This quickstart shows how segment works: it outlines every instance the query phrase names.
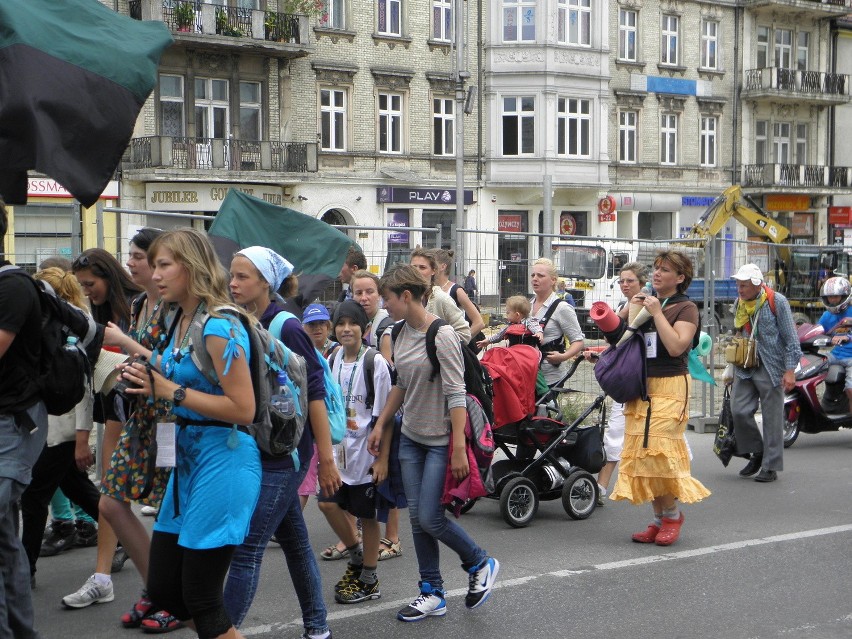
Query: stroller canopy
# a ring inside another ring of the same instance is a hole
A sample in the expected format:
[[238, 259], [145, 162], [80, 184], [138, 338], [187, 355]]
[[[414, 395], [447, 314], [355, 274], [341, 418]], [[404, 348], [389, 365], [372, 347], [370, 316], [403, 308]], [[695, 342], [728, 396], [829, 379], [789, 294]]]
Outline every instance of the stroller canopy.
[[492, 377], [494, 388], [494, 427], [496, 428], [522, 420], [535, 411], [535, 388], [541, 353], [538, 349], [527, 345], [517, 345], [507, 348], [499, 347], [490, 349], [483, 354], [481, 362]]

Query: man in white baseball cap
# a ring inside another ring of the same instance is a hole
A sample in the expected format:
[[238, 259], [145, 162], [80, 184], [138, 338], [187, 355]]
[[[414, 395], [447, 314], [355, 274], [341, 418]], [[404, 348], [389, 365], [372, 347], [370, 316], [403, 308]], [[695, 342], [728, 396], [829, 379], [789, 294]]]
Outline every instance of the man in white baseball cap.
[[[747, 368], [734, 366], [731, 404], [738, 455], [749, 458], [749, 463], [738, 473], [743, 477], [755, 476], [757, 482], [771, 482], [777, 480], [777, 472], [783, 469], [783, 415], [784, 393], [792, 389], [795, 382], [795, 369], [802, 355], [790, 306], [786, 298], [765, 285], [762, 271], [754, 264], [745, 264], [732, 276], [737, 282], [738, 298], [734, 307], [734, 329], [743, 337], [754, 338], [757, 344], [758, 361], [755, 367]], [[761, 408], [763, 429], [762, 437], [754, 416], [759, 404]]]

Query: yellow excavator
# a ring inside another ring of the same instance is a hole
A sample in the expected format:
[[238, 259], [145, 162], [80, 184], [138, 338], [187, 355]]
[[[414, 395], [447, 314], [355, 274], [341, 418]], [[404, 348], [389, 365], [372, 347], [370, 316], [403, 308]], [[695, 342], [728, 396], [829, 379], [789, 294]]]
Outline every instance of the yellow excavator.
[[[754, 235], [767, 238], [765, 276], [768, 283], [787, 297], [794, 312], [800, 314], [797, 319], [803, 321], [816, 319], [823, 311], [820, 296], [820, 287], [827, 277], [836, 276], [848, 277], [852, 271], [852, 257], [847, 249], [841, 246], [797, 246], [790, 243], [790, 230], [765, 214], [757, 204], [743, 192], [738, 184], [726, 189], [704, 212], [686, 237], [693, 246], [703, 247], [703, 242], [716, 236], [731, 218], [743, 224]], [[733, 280], [716, 280], [715, 289], [714, 309], [721, 318], [724, 306], [733, 302], [736, 297], [736, 289]], [[703, 299], [703, 285], [689, 293], [691, 298]]]

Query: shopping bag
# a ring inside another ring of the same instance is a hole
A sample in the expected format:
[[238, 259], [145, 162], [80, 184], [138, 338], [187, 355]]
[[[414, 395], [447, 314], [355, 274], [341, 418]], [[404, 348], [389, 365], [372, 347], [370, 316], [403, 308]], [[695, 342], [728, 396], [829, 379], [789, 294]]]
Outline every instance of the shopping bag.
[[733, 418], [730, 405], [730, 385], [726, 385], [723, 397], [722, 406], [719, 418], [719, 426], [714, 440], [713, 451], [725, 467], [727, 467], [731, 459], [736, 453], [736, 443], [734, 429]]

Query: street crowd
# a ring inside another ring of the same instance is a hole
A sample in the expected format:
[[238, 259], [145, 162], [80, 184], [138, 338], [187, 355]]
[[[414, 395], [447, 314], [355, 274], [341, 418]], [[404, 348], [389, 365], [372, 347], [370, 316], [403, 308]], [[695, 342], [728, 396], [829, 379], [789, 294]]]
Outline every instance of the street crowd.
[[[39, 559], [79, 545], [97, 546], [96, 566], [80, 588], [61, 601], [70, 610], [115, 600], [111, 574], [131, 558], [142, 579], [140, 594], [118, 621], [126, 628], [162, 634], [188, 625], [203, 639], [236, 637], [256, 595], [264, 551], [270, 541], [281, 545], [302, 613], [305, 639], [331, 638], [327, 602], [350, 606], [380, 598], [379, 562], [403, 556], [400, 511], [407, 511], [418, 569], [410, 603], [395, 613], [400, 622], [415, 622], [449, 613], [439, 558], [441, 544], [457, 554], [468, 586], [464, 607], [474, 610], [488, 601], [502, 565], [445, 510], [442, 501], [445, 481], [461, 481], [472, 471], [464, 438], [467, 415], [464, 348], [476, 353], [495, 344], [530, 343], [540, 351], [540, 376], [550, 385], [562, 379], [570, 361], [584, 354], [584, 335], [549, 258], [536, 259], [531, 266], [531, 296], [505, 300], [506, 329], [488, 337], [477, 304], [479, 293], [474, 270], [458, 285], [452, 279], [453, 253], [442, 249], [413, 249], [409, 264], [395, 266], [377, 278], [356, 246], [343, 258], [341, 298], [330, 308], [314, 301], [289, 314], [298, 295], [298, 266], [265, 246], [245, 247], [223, 265], [201, 231], [143, 228], [130, 240], [126, 265], [103, 249], [87, 249], [70, 262], [55, 257], [41, 264], [35, 277], [104, 327], [104, 349], [95, 369], [92, 391], [68, 414], [49, 417], [34, 380], [41, 364], [41, 308], [36, 288], [5, 260], [0, 277], [0, 580], [0, 637], [38, 638], [30, 590], [37, 585]], [[633, 261], [621, 267], [618, 283], [625, 302], [614, 311], [626, 321], [633, 306], [646, 309], [647, 395], [613, 406], [603, 443], [607, 462], [597, 477], [599, 505], [607, 498], [651, 505], [650, 521], [631, 541], [668, 547], [679, 539], [686, 521], [682, 505], [697, 503], [711, 494], [690, 472], [691, 453], [684, 437], [692, 384], [687, 359], [699, 336], [699, 309], [685, 294], [693, 276], [693, 264], [684, 253], [669, 249], [657, 255], [651, 268]], [[741, 456], [749, 460], [740, 475], [771, 483], [782, 469], [782, 403], [801, 355], [788, 301], [764, 285], [760, 268], [745, 264], [737, 274], [736, 329], [746, 337], [758, 335], [759, 364], [730, 369]], [[257, 408], [252, 390], [249, 325], [259, 324], [305, 361], [306, 425], [293, 454], [282, 457], [263, 452], [249, 430]], [[339, 542], [315, 551], [302, 512], [313, 496]], [[848, 280], [828, 297], [826, 324], [852, 313]], [[338, 385], [346, 413], [341, 443], [333, 444], [328, 395]], [[321, 583], [317, 560], [346, 560], [339, 581], [327, 591]], [[99, 478], [90, 480], [92, 422], [104, 423]], [[131, 505], [136, 502], [156, 518], [151, 536]], [[7, 214], [0, 203], [0, 239], [7, 233]], [[753, 418], [759, 402], [763, 413], [762, 435]], [[852, 367], [852, 356], [839, 351], [836, 359]], [[439, 367], [427, 366], [433, 348]]]

